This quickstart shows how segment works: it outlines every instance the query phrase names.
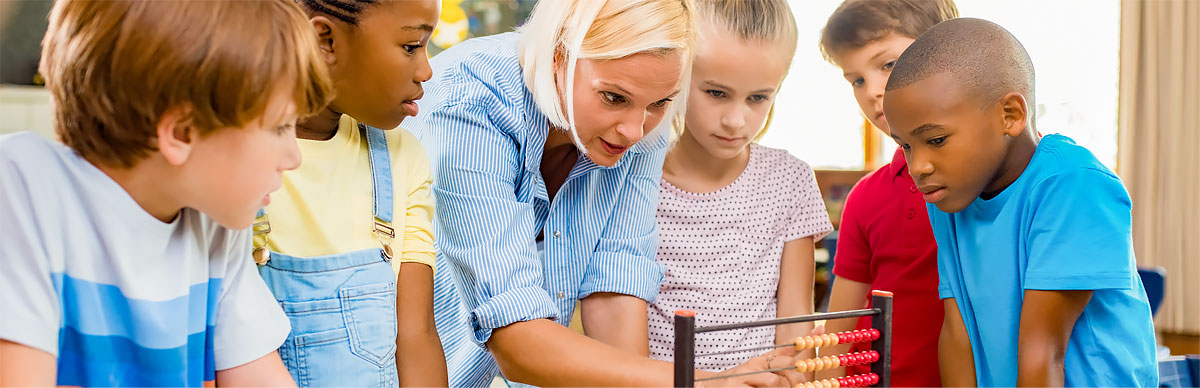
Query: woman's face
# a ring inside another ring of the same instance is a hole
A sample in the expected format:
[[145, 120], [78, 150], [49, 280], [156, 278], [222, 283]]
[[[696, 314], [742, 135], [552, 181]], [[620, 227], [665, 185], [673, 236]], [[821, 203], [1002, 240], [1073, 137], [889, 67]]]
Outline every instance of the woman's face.
[[[641, 53], [618, 59], [608, 60], [579, 59], [575, 70], [573, 106], [576, 132], [587, 154], [595, 164], [612, 167], [635, 144], [656, 127], [666, 115], [672, 99], [678, 92], [684, 63], [681, 52], [671, 51], [664, 53]], [[560, 74], [560, 84], [564, 83]]]

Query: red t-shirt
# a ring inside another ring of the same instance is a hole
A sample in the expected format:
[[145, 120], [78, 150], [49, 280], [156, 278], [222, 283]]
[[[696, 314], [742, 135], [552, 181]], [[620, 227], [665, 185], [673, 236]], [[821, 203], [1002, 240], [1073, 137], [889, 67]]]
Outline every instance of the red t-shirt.
[[[892, 386], [928, 387], [941, 385], [938, 367], [937, 342], [944, 314], [943, 304], [938, 295], [937, 248], [926, 210], [926, 204], [908, 172], [902, 151], [898, 149], [892, 162], [866, 176], [851, 190], [845, 203], [838, 236], [834, 272], [836, 276], [868, 284], [874, 289], [893, 292]], [[852, 374], [869, 372], [869, 366], [847, 368]], [[869, 316], [858, 321], [858, 328], [870, 328]], [[852, 347], [854, 351], [869, 350], [869, 344], [857, 344]]]

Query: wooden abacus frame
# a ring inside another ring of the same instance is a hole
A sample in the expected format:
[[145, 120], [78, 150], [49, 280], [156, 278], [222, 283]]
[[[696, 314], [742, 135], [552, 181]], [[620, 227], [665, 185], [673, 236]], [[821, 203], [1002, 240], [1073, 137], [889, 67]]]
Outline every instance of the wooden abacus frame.
[[696, 334], [709, 332], [823, 320], [856, 318], [867, 316], [874, 316], [871, 327], [880, 333], [878, 339], [872, 341], [871, 349], [879, 354], [879, 360], [871, 364], [871, 372], [878, 376], [878, 382], [873, 387], [891, 387], [890, 381], [892, 325], [892, 293], [876, 290], [871, 292], [872, 298], [871, 308], [827, 313], [823, 313], [750, 322], [702, 327], [695, 327], [695, 312], [683, 310], [675, 312], [674, 384], [680, 388], [691, 388], [695, 386], [695, 338]]

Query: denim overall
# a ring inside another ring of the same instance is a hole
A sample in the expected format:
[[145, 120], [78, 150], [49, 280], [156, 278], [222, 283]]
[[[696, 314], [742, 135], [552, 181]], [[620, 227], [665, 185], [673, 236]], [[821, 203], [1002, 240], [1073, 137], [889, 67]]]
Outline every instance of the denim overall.
[[[395, 233], [391, 223], [393, 216], [393, 193], [391, 167], [386, 139], [383, 130], [359, 124], [360, 135], [367, 140], [374, 188], [374, 224], [371, 229], [379, 239], [382, 247], [315, 257], [297, 257], [265, 250], [265, 243], [255, 245], [254, 254], [261, 275], [290, 320], [292, 331], [278, 351], [293, 378], [300, 387], [398, 387], [398, 373], [395, 363], [397, 326], [396, 305], [396, 277], [391, 267], [392, 253], [391, 246]], [[270, 232], [270, 224], [263, 209], [254, 227], [255, 234], [267, 236]]]

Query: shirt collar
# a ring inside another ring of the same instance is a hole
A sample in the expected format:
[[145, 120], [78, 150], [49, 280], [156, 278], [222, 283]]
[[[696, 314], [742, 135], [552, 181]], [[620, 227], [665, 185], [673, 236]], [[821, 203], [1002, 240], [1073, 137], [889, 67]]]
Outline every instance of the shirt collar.
[[890, 175], [894, 181], [901, 174], [907, 174], [907, 163], [903, 153], [903, 148], [898, 147], [895, 152], [892, 160], [888, 167], [890, 170]]

